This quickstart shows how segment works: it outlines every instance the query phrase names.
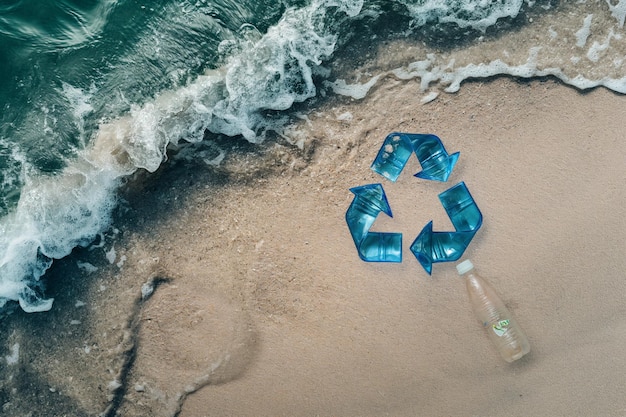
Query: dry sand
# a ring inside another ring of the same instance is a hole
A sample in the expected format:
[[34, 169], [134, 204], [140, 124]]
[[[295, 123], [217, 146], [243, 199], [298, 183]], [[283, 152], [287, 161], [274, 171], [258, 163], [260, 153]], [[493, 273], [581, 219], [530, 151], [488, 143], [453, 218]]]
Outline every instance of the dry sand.
[[[341, 101], [313, 113], [298, 128], [306, 139], [304, 151], [276, 142], [257, 147], [240, 146], [218, 169], [177, 161], [130, 192], [117, 235], [108, 238], [103, 249], [81, 251], [54, 268], [57, 301], [52, 312], [34, 318], [18, 313], [11, 316], [9, 345], [17, 340], [22, 348], [20, 367], [2, 365], [19, 380], [38, 380], [36, 389], [57, 388], [31, 404], [67, 404], [86, 416], [109, 407], [108, 415], [133, 416], [421, 416], [626, 416], [626, 327], [624, 323], [626, 284], [626, 145], [620, 125], [626, 118], [624, 98], [601, 88], [584, 94], [548, 79], [522, 83], [504, 78], [466, 84], [457, 94], [440, 96], [428, 105], [419, 105], [419, 83], [385, 79], [362, 101]], [[532, 352], [512, 365], [502, 361], [471, 312], [463, 283], [451, 263], [435, 264], [432, 277], [427, 275], [409, 251], [409, 245], [429, 219], [439, 231], [452, 229], [436, 195], [460, 181], [465, 181], [483, 214], [485, 222], [466, 252], [483, 276], [491, 281], [529, 336]], [[358, 257], [343, 216], [353, 197], [348, 188], [375, 182], [384, 184], [395, 218], [378, 218], [375, 229], [404, 233], [404, 261], [400, 264], [364, 263]], [[460, 151], [462, 155], [448, 183], [433, 183], [411, 177], [421, 168], [414, 158], [394, 185], [368, 169], [385, 136], [393, 131], [439, 134], [449, 152]], [[75, 267], [76, 260], [87, 260], [101, 268], [89, 276]], [[158, 281], [152, 296], [141, 299], [141, 285], [151, 279]], [[25, 393], [30, 388], [5, 382], [1, 392]], [[112, 242], [117, 252], [112, 266], [101, 260]], [[27, 410], [18, 398], [6, 410]], [[78, 310], [81, 324], [68, 325]]]

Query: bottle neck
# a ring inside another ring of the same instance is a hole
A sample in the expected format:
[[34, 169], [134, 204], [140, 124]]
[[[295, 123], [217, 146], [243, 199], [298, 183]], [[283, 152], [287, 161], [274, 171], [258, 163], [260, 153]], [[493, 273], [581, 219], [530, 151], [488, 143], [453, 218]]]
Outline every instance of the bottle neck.
[[482, 279], [474, 270], [470, 270], [463, 274], [462, 276], [464, 279], [467, 287], [469, 291], [482, 293], [485, 291], [486, 283]]
[[467, 271], [460, 275], [464, 280], [471, 279], [475, 277], [476, 275], [475, 271], [476, 270], [472, 269], [468, 271]]

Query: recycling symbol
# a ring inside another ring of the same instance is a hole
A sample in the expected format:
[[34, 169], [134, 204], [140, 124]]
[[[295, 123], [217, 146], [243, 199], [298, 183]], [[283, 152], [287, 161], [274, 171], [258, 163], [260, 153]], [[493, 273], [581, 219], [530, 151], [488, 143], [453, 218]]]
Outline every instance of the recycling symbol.
[[[440, 194], [439, 199], [455, 230], [451, 231], [433, 231], [433, 221], [428, 222], [412, 243], [410, 249], [427, 273], [431, 275], [433, 263], [456, 261], [460, 258], [482, 224], [482, 215], [464, 182], [460, 182]], [[346, 220], [360, 259], [369, 262], [402, 262], [402, 233], [375, 232], [370, 230], [380, 211], [392, 218], [392, 211], [381, 183], [375, 183], [351, 188], [354, 198], [346, 213]], [[445, 182], [447, 181], [461, 153], [448, 154], [438, 136], [430, 134], [417, 134], [393, 132], [387, 136], [371, 167], [373, 171], [393, 182], [396, 181], [412, 154], [415, 154], [423, 171], [413, 175], [421, 179]]]

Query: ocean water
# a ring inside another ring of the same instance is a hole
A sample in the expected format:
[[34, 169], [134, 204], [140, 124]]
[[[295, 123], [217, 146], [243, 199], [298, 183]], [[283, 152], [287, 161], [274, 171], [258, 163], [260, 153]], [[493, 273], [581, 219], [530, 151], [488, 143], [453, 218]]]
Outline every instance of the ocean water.
[[[47, 311], [52, 305], [41, 279], [54, 260], [67, 256], [76, 246], [87, 246], [112, 226], [112, 213], [118, 202], [116, 193], [125, 177], [141, 169], [153, 172], [167, 159], [167, 147], [184, 142], [207, 142], [209, 146], [196, 156], [211, 164], [219, 164], [226, 152], [211, 142], [211, 135], [242, 137], [253, 143], [262, 142], [271, 131], [288, 138], [293, 106], [321, 95], [340, 94], [363, 100], [370, 88], [385, 76], [420, 82], [424, 104], [442, 94], [456, 92], [465, 80], [505, 74], [522, 78], [550, 76], [581, 90], [602, 86], [626, 94], [626, 34], [624, 30], [626, 0], [560, 2], [520, 0], [197, 0], [5, 0], [0, 6], [0, 217], [0, 309], [17, 302], [27, 312]], [[352, 82], [336, 78], [335, 56], [358, 56], [360, 45], [379, 44], [382, 57], [396, 66], [376, 65], [378, 72]], [[383, 48], [387, 40], [410, 46], [392, 56]]]

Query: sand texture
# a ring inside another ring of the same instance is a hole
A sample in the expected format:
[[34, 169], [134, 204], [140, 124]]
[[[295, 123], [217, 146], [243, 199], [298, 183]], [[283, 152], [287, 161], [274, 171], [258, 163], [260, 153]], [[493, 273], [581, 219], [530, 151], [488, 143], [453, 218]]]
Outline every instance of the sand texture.
[[[210, 416], [626, 416], [626, 324], [626, 280], [626, 145], [620, 125], [626, 118], [625, 98], [600, 88], [584, 94], [548, 79], [520, 83], [507, 78], [465, 84], [457, 94], [445, 94], [422, 106], [418, 82], [386, 78], [364, 100], [339, 100], [317, 109], [296, 127], [305, 142], [302, 150], [281, 141], [255, 146], [237, 143], [219, 168], [178, 159], [151, 177], [135, 184], [102, 248], [82, 250], [55, 266], [50, 278], [56, 306], [43, 315], [11, 314], [0, 324], [8, 336], [0, 351], [9, 356], [12, 344], [20, 344], [19, 364], [0, 363], [4, 415], [92, 415], [201, 417]], [[430, 219], [439, 232], [453, 229], [436, 195], [464, 180], [484, 216], [484, 223], [466, 253], [481, 274], [491, 282], [526, 331], [532, 352], [514, 364], [507, 364], [498, 355], [471, 312], [465, 288], [452, 263], [434, 264], [432, 277], [427, 275], [408, 249], [411, 242]], [[437, 134], [450, 152], [461, 151], [460, 159], [447, 184], [421, 180], [411, 176], [421, 168], [414, 157], [396, 183], [391, 183], [368, 169], [387, 134], [393, 131]], [[358, 257], [343, 216], [353, 197], [348, 188], [378, 182], [383, 183], [395, 217], [379, 216], [374, 229], [404, 233], [402, 264], [364, 263]], [[99, 269], [90, 274], [76, 263], [89, 262]]]

